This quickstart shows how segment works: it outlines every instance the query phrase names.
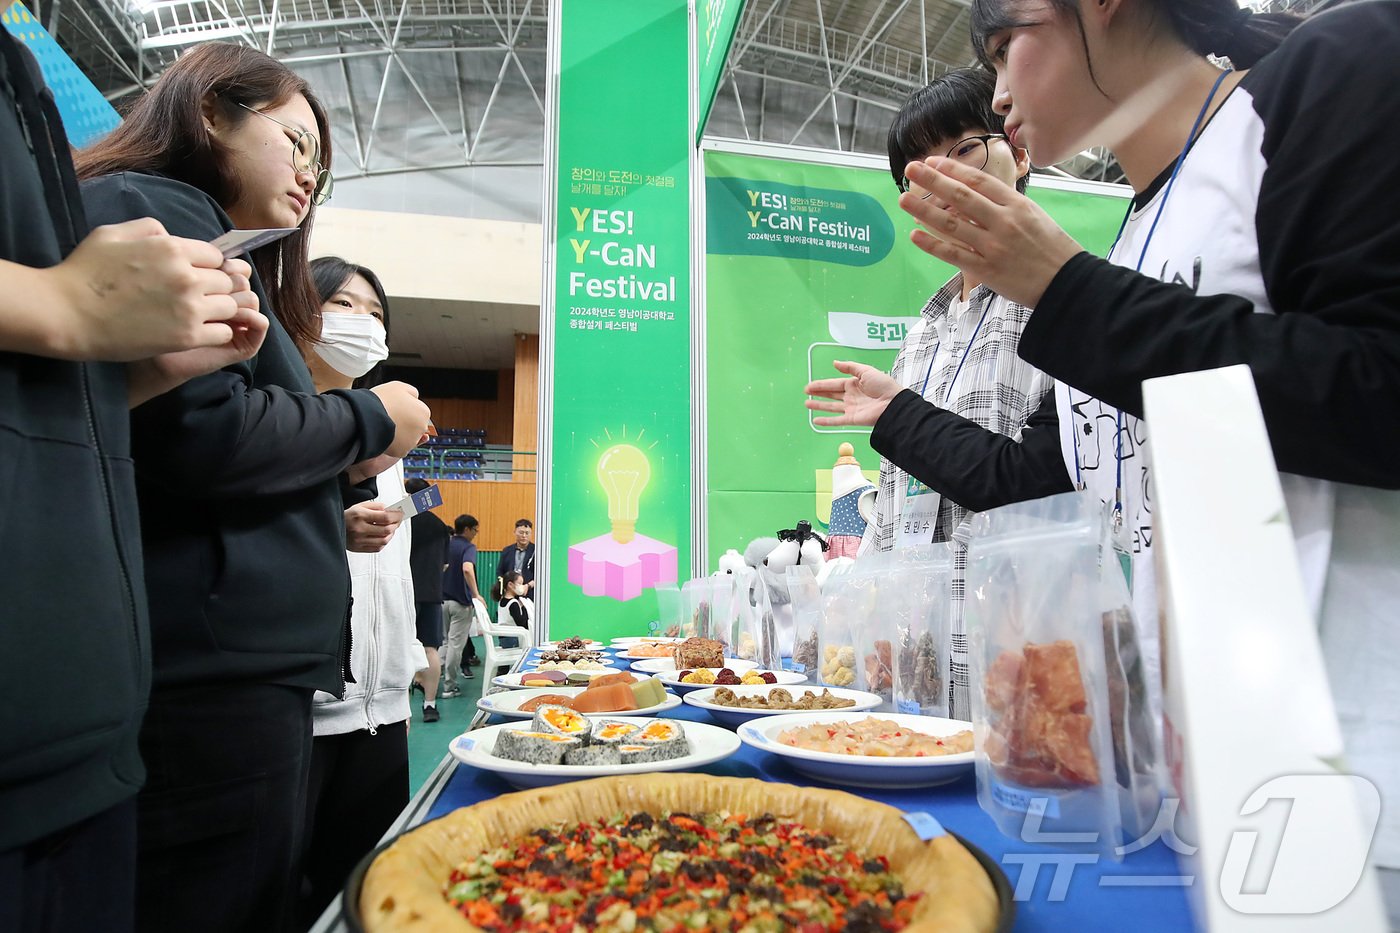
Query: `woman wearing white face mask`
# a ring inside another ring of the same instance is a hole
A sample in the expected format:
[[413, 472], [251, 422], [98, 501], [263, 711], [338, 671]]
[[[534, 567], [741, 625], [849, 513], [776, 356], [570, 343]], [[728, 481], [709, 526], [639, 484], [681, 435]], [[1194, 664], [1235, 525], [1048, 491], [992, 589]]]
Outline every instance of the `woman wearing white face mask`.
[[[371, 849], [409, 800], [407, 734], [410, 682], [425, 663], [424, 651], [416, 636], [416, 607], [410, 563], [410, 527], [401, 510], [387, 509], [405, 497], [402, 464], [396, 461], [377, 475], [375, 501], [357, 504], [346, 510], [346, 535], [352, 594], [350, 668], [354, 681], [346, 684], [343, 699], [318, 691], [313, 698], [314, 739], [307, 797], [304, 872], [309, 883], [299, 909], [302, 928], [312, 923], [343, 885], [343, 881], [360, 857]], [[322, 301], [320, 338], [303, 351], [318, 391], [365, 387], [379, 382], [377, 368], [388, 357], [388, 302], [379, 279], [371, 270], [328, 256], [311, 262], [311, 275]]]

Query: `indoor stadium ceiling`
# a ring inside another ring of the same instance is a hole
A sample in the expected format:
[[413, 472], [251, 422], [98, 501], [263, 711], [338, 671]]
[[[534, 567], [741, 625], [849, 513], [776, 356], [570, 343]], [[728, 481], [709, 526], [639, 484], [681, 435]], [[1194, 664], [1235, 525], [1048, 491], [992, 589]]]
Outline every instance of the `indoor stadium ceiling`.
[[[548, 0], [29, 0], [34, 11], [108, 98], [119, 105], [153, 81], [184, 49], [205, 40], [239, 41], [269, 52], [307, 76], [331, 111], [339, 182], [410, 172], [498, 169], [487, 188], [534, 188], [542, 158]], [[966, 0], [748, 0], [709, 125], [712, 135], [881, 154], [891, 115], [910, 92], [945, 70], [971, 63]], [[1095, 179], [1117, 180], [1116, 166], [1100, 153], [1088, 152], [1055, 170]], [[499, 198], [484, 213], [538, 221], [538, 194]], [[1250, 0], [1249, 6], [1309, 10], [1324, 0]]]

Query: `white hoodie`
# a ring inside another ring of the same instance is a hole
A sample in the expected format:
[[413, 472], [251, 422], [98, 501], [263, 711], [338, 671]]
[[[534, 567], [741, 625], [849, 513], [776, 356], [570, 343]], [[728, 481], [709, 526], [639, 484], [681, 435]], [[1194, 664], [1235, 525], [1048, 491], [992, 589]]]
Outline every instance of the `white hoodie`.
[[[352, 585], [353, 606], [351, 624], [351, 670], [356, 682], [346, 684], [344, 700], [318, 690], [313, 699], [313, 728], [316, 736], [343, 734], [359, 730], [374, 730], [381, 726], [410, 718], [409, 687], [415, 672], [423, 667], [423, 649], [416, 637], [416, 610], [410, 564], [411, 522], [404, 520], [384, 549], [375, 554], [347, 553]], [[402, 465], [397, 464], [377, 477], [378, 501], [389, 506], [404, 498]]]

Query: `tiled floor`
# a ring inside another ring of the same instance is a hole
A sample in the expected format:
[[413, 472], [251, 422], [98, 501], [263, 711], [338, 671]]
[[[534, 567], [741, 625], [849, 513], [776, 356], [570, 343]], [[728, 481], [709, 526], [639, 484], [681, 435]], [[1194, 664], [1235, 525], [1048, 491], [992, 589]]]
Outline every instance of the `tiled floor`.
[[[411, 790], [414, 794], [447, 753], [447, 747], [451, 739], [463, 732], [476, 712], [476, 704], [488, 679], [480, 666], [472, 668], [474, 680], [458, 680], [458, 687], [463, 691], [460, 697], [437, 701], [440, 719], [436, 724], [422, 722], [421, 694], [414, 693], [411, 705], [413, 714], [408, 736]], [[478, 653], [482, 652], [481, 639], [473, 638]]]

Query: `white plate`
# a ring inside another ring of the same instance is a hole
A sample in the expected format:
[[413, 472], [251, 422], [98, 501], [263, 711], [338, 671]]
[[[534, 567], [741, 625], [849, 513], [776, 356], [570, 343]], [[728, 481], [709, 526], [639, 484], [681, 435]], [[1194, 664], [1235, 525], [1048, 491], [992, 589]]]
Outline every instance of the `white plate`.
[[971, 723], [934, 717], [887, 713], [851, 714], [836, 710], [822, 713], [797, 713], [754, 719], [738, 727], [737, 734], [741, 741], [757, 749], [782, 757], [795, 770], [809, 777], [836, 784], [874, 789], [927, 787], [955, 781], [971, 771], [974, 765], [975, 752], [969, 752], [939, 757], [913, 758], [884, 758], [809, 751], [781, 744], [777, 737], [788, 729], [826, 722], [854, 722], [870, 718], [892, 720], [901, 726], [934, 736], [944, 736], [971, 729]]
[[[501, 778], [517, 788], [541, 787], [576, 780], [622, 774], [632, 774], [693, 769], [727, 758], [740, 748], [740, 740], [734, 733], [719, 727], [701, 723], [680, 722], [691, 748], [691, 754], [670, 760], [631, 764], [583, 766], [533, 764], [506, 760], [492, 755], [497, 733], [506, 729], [519, 729], [519, 723], [510, 723], [473, 730], [454, 739], [449, 746], [450, 753], [459, 761], [476, 768], [497, 773]], [[613, 716], [618, 719], [634, 721], [643, 727], [653, 719]]]
[[[515, 719], [533, 719], [534, 712], [523, 712], [518, 708], [537, 696], [552, 695], [573, 697], [583, 692], [583, 687], [562, 687], [558, 688], [529, 688], [487, 695], [478, 700], [477, 707], [482, 711]], [[666, 698], [662, 703], [635, 710], [604, 712], [583, 714], [590, 717], [653, 716], [680, 706], [682, 701], [678, 696], [667, 692]]]
[[[592, 639], [584, 639], [585, 646], [582, 650], [603, 650], [607, 647], [603, 642]], [[560, 642], [557, 640], [542, 643], [534, 647], [544, 650], [552, 650], [557, 648]]]
[[[657, 658], [635, 661], [630, 664], [632, 670], [646, 673], [655, 674], [678, 670], [673, 658]], [[756, 662], [732, 658], [724, 658], [722, 666], [728, 668], [740, 676], [744, 673], [757, 668]]]
[[[833, 721], [843, 715], [855, 714], [875, 709], [884, 701], [878, 694], [844, 688], [805, 685], [789, 687], [789, 692], [798, 700], [806, 690], [820, 695], [822, 689], [828, 689], [835, 698], [855, 700], [855, 705], [838, 709], [815, 710], [809, 711], [754, 709], [722, 706], [713, 702], [714, 693], [719, 688], [711, 686], [685, 694], [683, 698], [685, 703], [707, 711], [712, 718], [727, 726], [736, 727], [755, 719], [770, 719], [792, 715], [807, 717], [822, 716]], [[775, 685], [743, 685], [729, 688], [740, 696], [766, 695]]]
[[652, 636], [613, 637], [610, 642], [612, 646], [622, 648], [642, 642], [653, 642], [667, 644], [673, 644], [682, 642], [686, 639], [682, 637]]
[[[655, 675], [669, 689], [683, 696], [693, 691], [705, 689], [716, 685], [707, 684], [681, 683], [679, 670], [674, 670], [659, 673]], [[791, 671], [773, 670], [776, 680], [774, 684], [766, 686], [788, 686], [806, 683], [806, 674]], [[713, 673], [718, 674], [720, 668], [707, 668]], [[736, 675], [741, 677], [745, 675], [735, 671]], [[745, 685], [734, 685], [734, 689]]]
[[[513, 672], [495, 677], [492, 682], [496, 686], [506, 687], [513, 690], [528, 689], [540, 689], [524, 687], [522, 681], [527, 679], [536, 672], [532, 669], [528, 672]], [[567, 675], [573, 673], [587, 674], [590, 679], [601, 676], [621, 672], [616, 667], [600, 670], [593, 670], [573, 672], [569, 671], [559, 672]], [[562, 689], [567, 685], [561, 683], [557, 686]]]
[[[625, 669], [625, 662], [618, 662], [613, 658], [604, 657], [598, 663], [602, 664], [603, 668], [590, 668], [577, 672], [584, 673], [594, 672], [599, 673], [606, 673], [617, 672]], [[522, 670], [538, 670], [541, 663], [537, 658], [529, 658]], [[575, 672], [574, 668], [566, 668], [561, 671], [566, 674]]]

